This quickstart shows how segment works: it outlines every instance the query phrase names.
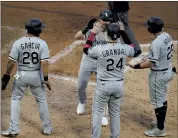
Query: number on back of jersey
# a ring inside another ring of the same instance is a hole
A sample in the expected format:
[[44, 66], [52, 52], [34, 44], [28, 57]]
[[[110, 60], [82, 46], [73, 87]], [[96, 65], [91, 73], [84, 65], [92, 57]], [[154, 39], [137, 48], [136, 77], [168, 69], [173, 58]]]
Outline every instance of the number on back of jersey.
[[173, 44], [167, 48], [167, 53], [168, 51], [167, 56], [167, 60], [170, 60], [172, 56], [173, 46]]
[[33, 53], [25, 52], [23, 54], [23, 64], [30, 64], [29, 60], [28, 59], [30, 58], [33, 64], [37, 64], [39, 61], [39, 57], [37, 52], [31, 52]]
[[[107, 61], [108, 65], [106, 67], [107, 69], [105, 70], [109, 71], [113, 71], [114, 69], [113, 64], [114, 66], [114, 60], [112, 59], [108, 59]], [[118, 63], [117, 63], [115, 68], [119, 68], [121, 70], [123, 67], [123, 58], [121, 58]]]

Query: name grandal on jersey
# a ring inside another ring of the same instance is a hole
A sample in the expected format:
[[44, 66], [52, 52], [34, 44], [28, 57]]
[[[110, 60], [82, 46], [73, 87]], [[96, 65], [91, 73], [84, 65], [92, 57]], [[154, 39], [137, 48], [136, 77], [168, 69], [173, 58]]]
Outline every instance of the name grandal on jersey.
[[118, 55], [126, 55], [126, 49], [109, 49], [111, 50], [106, 50], [102, 52], [103, 57], [111, 56]]

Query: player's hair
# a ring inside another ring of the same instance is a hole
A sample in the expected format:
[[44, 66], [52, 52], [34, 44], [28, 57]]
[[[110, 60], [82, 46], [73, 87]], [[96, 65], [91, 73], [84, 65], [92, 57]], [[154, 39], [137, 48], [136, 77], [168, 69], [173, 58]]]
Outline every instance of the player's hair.
[[148, 30], [149, 32], [154, 34], [162, 31], [164, 26], [164, 22], [163, 21], [160, 17], [153, 16], [151, 17], [147, 20], [146, 25], [148, 26]]

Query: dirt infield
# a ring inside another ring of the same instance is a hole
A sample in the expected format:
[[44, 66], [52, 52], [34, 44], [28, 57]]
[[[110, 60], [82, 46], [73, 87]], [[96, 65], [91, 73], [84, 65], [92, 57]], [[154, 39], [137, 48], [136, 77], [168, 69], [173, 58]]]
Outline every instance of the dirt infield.
[[[88, 20], [98, 16], [99, 12], [106, 8], [106, 2], [1, 2], [1, 13], [2, 17], [1, 32], [1, 39], [2, 43], [1, 47], [2, 51], [1, 61], [2, 65], [1, 69], [3, 74], [5, 70], [7, 59], [11, 45], [14, 41], [24, 34], [24, 24], [29, 18], [37, 17], [44, 21], [46, 25], [42, 38], [45, 39], [49, 46], [51, 57], [63, 50], [68, 50], [67, 48], [74, 40], [74, 36], [77, 31], [83, 28]], [[53, 134], [47, 137], [52, 138], [89, 138], [91, 130], [91, 109], [93, 92], [95, 87], [91, 85], [87, 88], [88, 101], [85, 115], [79, 116], [76, 113], [77, 102], [76, 81], [82, 55], [82, 45], [78, 45], [69, 53], [62, 57], [53, 64], [50, 65], [50, 72], [53, 76], [50, 80], [53, 90], [51, 91], [47, 91], [51, 120], [55, 130]], [[143, 134], [144, 130], [148, 129], [150, 121], [154, 119], [153, 107], [149, 104], [148, 81], [148, 69], [138, 71], [130, 69], [125, 73], [125, 96], [121, 108], [121, 133], [120, 138], [146, 138]], [[165, 31], [171, 34], [174, 40], [178, 40], [178, 2], [131, 2], [130, 7], [129, 18], [130, 24], [135, 35], [140, 44], [150, 43], [153, 39], [147, 32], [145, 27], [143, 25], [144, 22], [149, 16], [154, 15], [160, 16], [165, 22]], [[19, 138], [42, 138], [46, 137], [40, 133], [41, 129], [41, 123], [39, 117], [37, 104], [28, 89], [24, 98], [21, 103], [21, 111], [20, 124], [21, 132]], [[166, 120], [167, 138], [178, 138], [177, 129], [177, 119], [177, 77], [176, 75], [171, 83], [169, 92], [168, 93], [168, 111]], [[3, 130], [9, 128], [10, 110], [10, 96], [13, 79], [11, 79], [9, 86], [2, 94], [1, 103], [1, 129]], [[101, 138], [109, 138], [109, 127], [107, 127], [102, 129], [102, 134]], [[177, 45], [175, 45], [173, 60], [173, 64], [177, 67]], [[56, 74], [63, 76], [72, 77], [74, 81], [62, 80]], [[146, 47], [141, 49], [147, 53], [149, 47]], [[93, 75], [90, 80], [95, 80], [95, 76]], [[16, 69], [12, 72], [15, 73]]]

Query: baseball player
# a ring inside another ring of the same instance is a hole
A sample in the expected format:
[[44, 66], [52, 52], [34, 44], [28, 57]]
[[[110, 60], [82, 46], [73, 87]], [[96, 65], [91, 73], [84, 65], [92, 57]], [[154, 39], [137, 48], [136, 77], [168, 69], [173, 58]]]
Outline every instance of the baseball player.
[[[78, 75], [78, 85], [77, 90], [79, 98], [79, 103], [77, 107], [77, 114], [81, 115], [82, 114], [85, 112], [86, 96], [86, 89], [89, 79], [90, 75], [91, 77], [92, 72], [96, 72], [96, 60], [91, 58], [87, 55], [84, 52], [82, 59]], [[103, 30], [95, 36], [95, 39], [92, 45], [93, 46], [95, 46], [99, 44], [102, 45], [107, 43], [106, 27], [109, 23], [113, 21], [113, 19], [111, 11], [107, 10], [102, 11], [99, 16], [98, 23], [99, 21], [102, 25]], [[97, 19], [93, 19], [91, 20], [90, 20], [87, 26], [82, 30], [76, 33], [75, 38], [76, 40], [86, 38], [87, 40], [87, 38], [91, 32], [90, 29], [94, 28], [93, 27], [94, 22], [95, 23]], [[107, 117], [103, 117], [103, 125], [106, 126], [108, 125], [108, 121]]]
[[[167, 109], [167, 102], [166, 95], [168, 87], [168, 83], [172, 80], [174, 72], [177, 73], [175, 68], [176, 67], [172, 68], [171, 58], [172, 60], [173, 42], [171, 37], [168, 33], [164, 32], [163, 33], [163, 28], [164, 24], [163, 20], [158, 17], [153, 17], [149, 18], [147, 22], [148, 30], [151, 34], [155, 35], [155, 39], [154, 40], [151, 44], [148, 59], [143, 61], [142, 63], [139, 63], [135, 65], [127, 64], [131, 67], [135, 69], [140, 69], [149, 68], [151, 69], [151, 73], [149, 75], [149, 90], [151, 103], [152, 103], [154, 107], [155, 113], [157, 119], [156, 124], [151, 130], [145, 131], [145, 135], [150, 137], [154, 137], [154, 136], [158, 137], [162, 136], [166, 136], [165, 125], [165, 120]], [[154, 125], [152, 121], [151, 125]]]
[[20, 106], [20, 102], [24, 95], [25, 91], [27, 87], [30, 87], [31, 91], [35, 98], [38, 105], [40, 116], [40, 118], [42, 122], [43, 129], [42, 133], [46, 135], [50, 135], [53, 130], [50, 119], [49, 115], [48, 106], [46, 98], [46, 93], [44, 85], [45, 83], [49, 90], [51, 90], [51, 88], [50, 84], [48, 80], [48, 64], [49, 54], [48, 47], [47, 43], [43, 40], [39, 38], [43, 28], [44, 28], [44, 24], [39, 19], [35, 18], [30, 20], [29, 20], [27, 24], [26, 23], [25, 28], [27, 32], [26, 36], [23, 37], [14, 42], [13, 46], [10, 53], [6, 71], [2, 78], [2, 90], [6, 90], [5, 89], [10, 79], [10, 75], [12, 70], [16, 63], [17, 63], [18, 67], [17, 68], [17, 73], [15, 76], [15, 78], [12, 90], [11, 105], [11, 113], [10, 120], [11, 118], [9, 130], [3, 131], [2, 130], [2, 135], [7, 136], [14, 136], [19, 134], [20, 132], [19, 124]]
[[129, 3], [128, 1], [109, 1], [108, 4], [109, 8], [112, 12], [114, 19], [115, 23], [117, 21], [122, 21], [124, 25], [125, 31], [127, 35], [132, 43], [132, 44], [136, 45], [134, 47], [135, 53], [134, 57], [136, 57], [140, 55], [142, 53], [141, 48], [139, 44], [135, 38], [132, 30], [129, 25], [128, 20], [128, 11], [130, 10]]
[[125, 67], [127, 61], [127, 57], [133, 57], [134, 55], [134, 48], [126, 44], [123, 44], [119, 43], [117, 39], [120, 37], [120, 28], [118, 24], [116, 23], [112, 23], [108, 25], [107, 31], [107, 35], [108, 43], [102, 46], [103, 45], [94, 46], [96, 47], [91, 47], [95, 37], [98, 32], [100, 32], [101, 28], [101, 23], [96, 23], [98, 24], [95, 24], [88, 38], [84, 47], [84, 52], [89, 55], [88, 56], [97, 60], [97, 85], [94, 94], [94, 99], [92, 109], [92, 133], [91, 137], [94, 138], [100, 138], [101, 132], [101, 128], [102, 114], [106, 105], [108, 105], [109, 114], [111, 119], [110, 130], [110, 138], [118, 138], [120, 133], [120, 105], [123, 98], [123, 93], [124, 93], [123, 89], [124, 71], [124, 65]]

